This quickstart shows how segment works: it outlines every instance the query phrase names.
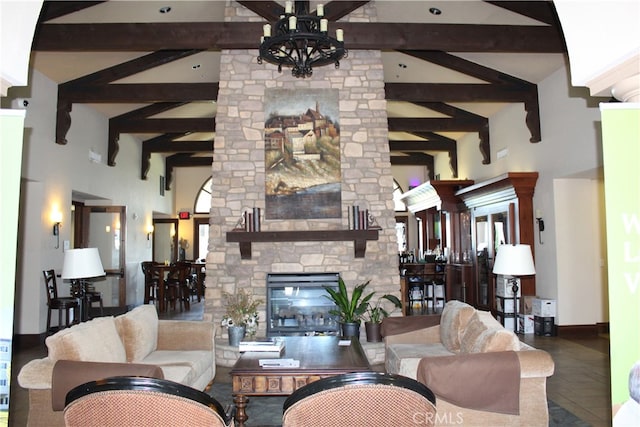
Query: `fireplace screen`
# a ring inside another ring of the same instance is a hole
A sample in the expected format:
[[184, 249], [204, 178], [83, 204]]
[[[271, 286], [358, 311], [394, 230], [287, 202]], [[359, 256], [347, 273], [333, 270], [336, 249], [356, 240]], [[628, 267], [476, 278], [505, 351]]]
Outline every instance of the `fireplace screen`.
[[336, 317], [328, 313], [336, 307], [333, 302], [324, 296], [328, 296], [324, 286], [328, 286], [338, 289], [339, 273], [284, 273], [282, 274], [267, 274], [267, 337], [280, 336], [329, 334], [338, 334], [338, 325]]

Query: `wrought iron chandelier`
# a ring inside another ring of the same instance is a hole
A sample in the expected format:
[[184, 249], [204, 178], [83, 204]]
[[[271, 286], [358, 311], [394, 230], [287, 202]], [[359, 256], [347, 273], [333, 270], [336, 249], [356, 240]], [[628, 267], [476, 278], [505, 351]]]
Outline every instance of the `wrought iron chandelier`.
[[296, 10], [293, 14], [293, 2], [287, 1], [285, 5], [285, 12], [274, 25], [276, 33], [272, 36], [272, 24], [265, 24], [263, 28], [263, 35], [259, 49], [258, 63], [262, 64], [263, 60], [278, 66], [278, 71], [282, 73], [282, 67], [292, 67], [292, 75], [298, 78], [310, 77], [313, 72], [313, 66], [320, 66], [333, 64], [339, 69], [339, 61], [346, 56], [348, 52], [344, 47], [344, 34], [342, 29], [337, 29], [335, 38], [328, 36], [328, 19], [324, 18], [324, 8], [321, 4], [317, 6], [316, 15], [309, 15], [304, 5], [309, 2], [296, 1]]

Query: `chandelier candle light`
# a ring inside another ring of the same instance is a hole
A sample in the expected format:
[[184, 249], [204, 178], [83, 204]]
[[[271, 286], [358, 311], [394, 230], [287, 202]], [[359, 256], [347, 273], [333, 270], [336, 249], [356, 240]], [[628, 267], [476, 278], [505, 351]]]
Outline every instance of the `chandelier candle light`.
[[282, 72], [282, 67], [292, 67], [292, 75], [298, 78], [310, 77], [313, 72], [312, 67], [333, 64], [338, 68], [340, 59], [347, 56], [347, 51], [344, 47], [344, 34], [342, 29], [337, 29], [335, 38], [328, 36], [328, 19], [324, 18], [324, 5], [318, 4], [315, 15], [309, 15], [305, 7], [306, 2], [296, 2], [296, 10], [293, 14], [293, 1], [287, 1], [285, 7], [285, 12], [274, 25], [276, 34], [272, 35], [272, 24], [265, 24], [263, 28], [263, 35], [259, 49], [258, 63], [262, 64], [263, 60], [278, 66], [278, 71]]

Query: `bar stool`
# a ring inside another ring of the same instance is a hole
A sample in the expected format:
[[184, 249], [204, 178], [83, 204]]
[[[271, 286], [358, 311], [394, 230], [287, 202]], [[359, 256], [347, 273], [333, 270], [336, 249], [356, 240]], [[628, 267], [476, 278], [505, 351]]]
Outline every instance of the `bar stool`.
[[43, 275], [44, 275], [48, 309], [47, 318], [46, 332], [48, 335], [51, 331], [51, 310], [58, 310], [58, 329], [62, 329], [62, 313], [65, 312], [65, 322], [64, 327], [70, 326], [70, 311], [73, 310], [73, 324], [78, 323], [80, 318], [79, 314], [80, 305], [77, 299], [72, 297], [58, 297], [57, 285], [55, 275], [55, 271], [53, 269], [43, 271]]

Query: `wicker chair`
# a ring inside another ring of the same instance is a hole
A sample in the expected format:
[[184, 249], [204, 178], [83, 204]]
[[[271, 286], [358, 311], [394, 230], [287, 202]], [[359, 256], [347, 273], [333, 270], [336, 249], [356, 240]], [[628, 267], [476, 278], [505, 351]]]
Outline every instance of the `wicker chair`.
[[140, 377], [113, 377], [102, 380], [86, 383], [72, 389], [67, 395], [64, 416], [66, 426], [89, 427], [156, 426], [161, 427], [206, 426], [230, 427], [234, 425], [233, 418], [227, 414], [219, 402], [205, 393], [187, 386], [163, 379]]
[[326, 378], [313, 382], [295, 391], [285, 401], [283, 409], [284, 414], [282, 427], [302, 427], [367, 426], [404, 427], [413, 425], [434, 426], [436, 419], [435, 395], [424, 384], [403, 376], [371, 372], [340, 375]]

